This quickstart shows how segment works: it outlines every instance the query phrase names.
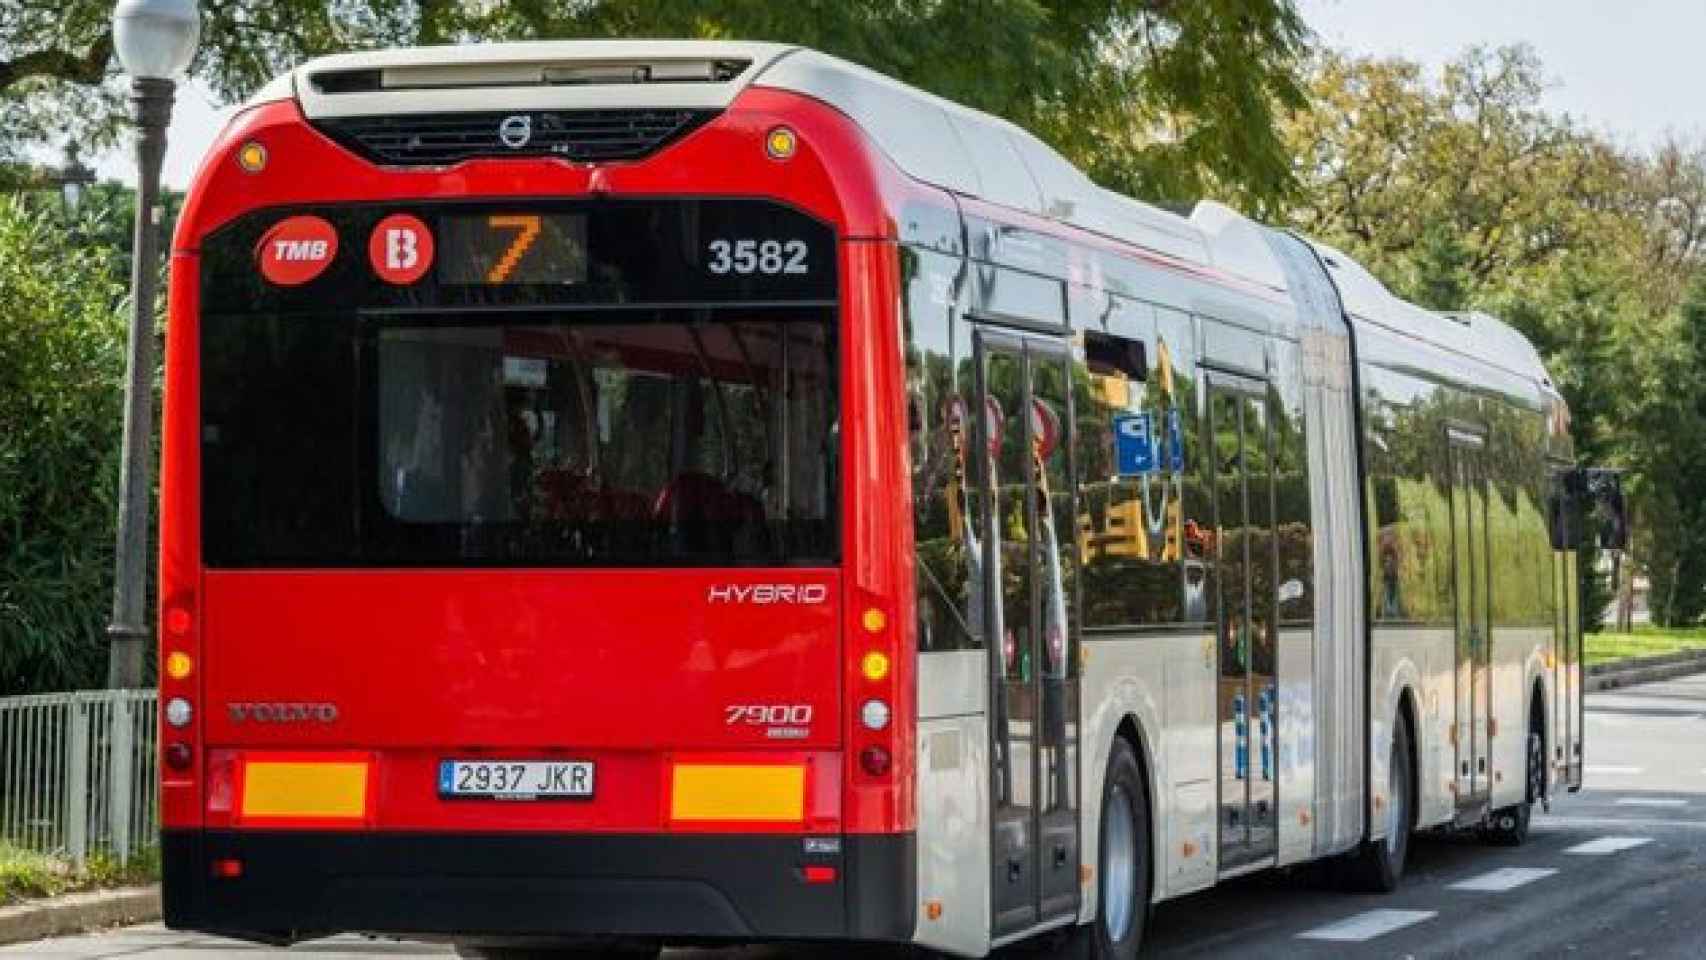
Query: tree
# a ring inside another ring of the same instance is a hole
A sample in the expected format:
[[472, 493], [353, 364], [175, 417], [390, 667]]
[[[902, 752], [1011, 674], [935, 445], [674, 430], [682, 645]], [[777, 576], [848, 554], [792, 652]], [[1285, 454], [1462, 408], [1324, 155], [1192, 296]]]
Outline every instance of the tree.
[[1534, 53], [1523, 46], [1494, 49], [1472, 48], [1447, 66], [1437, 83], [1428, 81], [1416, 64], [1400, 60], [1353, 59], [1331, 52], [1318, 59], [1309, 87], [1313, 108], [1295, 115], [1287, 127], [1287, 142], [1302, 164], [1302, 198], [1289, 212], [1289, 218], [1310, 234], [1339, 240], [1377, 275], [1399, 278], [1414, 270], [1414, 259], [1438, 254], [1425, 245], [1449, 237], [1468, 299], [1516, 274], [1620, 228], [1635, 199], [1627, 158], [1605, 143], [1542, 109], [1543, 74]]
[[103, 630], [110, 600], [126, 323], [119, 308], [125, 289], [124, 275], [106, 251], [69, 237], [65, 224], [46, 211], [33, 211], [23, 197], [0, 202], [0, 345], [0, 695], [96, 685], [104, 669]]
[[[1109, 187], [1161, 201], [1191, 201], [1210, 191], [1254, 209], [1273, 207], [1295, 184], [1278, 121], [1304, 103], [1298, 78], [1310, 36], [1291, 0], [976, 0], [800, 0], [791, 4], [764, 0], [515, 0], [499, 4], [454, 0], [289, 0], [260, 4], [232, 0], [203, 0], [203, 44], [192, 72], [225, 98], [238, 100], [301, 59], [328, 52], [416, 43], [607, 36], [733, 37], [799, 43], [834, 53], [1034, 129]], [[107, 81], [114, 73], [106, 0], [15, 0], [0, 13], [0, 114], [18, 124], [12, 143], [43, 138], [64, 128], [47, 121], [70, 106], [83, 121], [75, 135], [88, 139], [111, 135], [119, 101]]]
[[[1347, 249], [1402, 297], [1439, 310], [1482, 309], [1511, 323], [1534, 343], [1572, 411], [1571, 429], [1578, 461], [1636, 468], [1631, 487], [1639, 515], [1666, 518], [1687, 484], [1683, 466], [1664, 438], [1690, 396], [1667, 384], [1687, 383], [1691, 358], [1683, 348], [1676, 308], [1690, 273], [1698, 271], [1706, 229], [1706, 172], [1700, 151], [1672, 141], [1648, 157], [1624, 152], [1542, 108], [1543, 72], [1532, 51], [1521, 48], [1470, 49], [1431, 80], [1412, 62], [1325, 55], [1318, 59], [1309, 86], [1316, 106], [1287, 125], [1288, 140], [1303, 159], [1303, 200], [1290, 215], [1305, 230]], [[1579, 556], [1585, 624], [1596, 629], [1610, 596], [1591, 544]], [[1665, 530], [1658, 547], [1680, 556], [1706, 551], [1706, 534], [1683, 525]], [[1638, 555], [1653, 541], [1641, 536]]]
[[1635, 365], [1638, 391], [1627, 426], [1638, 514], [1656, 520], [1637, 532], [1637, 552], [1649, 574], [1651, 611], [1655, 621], [1666, 626], [1697, 623], [1706, 611], [1706, 445], [1699, 441], [1706, 432], [1706, 274], [1696, 268], [1678, 309], [1662, 319], [1653, 337], [1640, 343]]

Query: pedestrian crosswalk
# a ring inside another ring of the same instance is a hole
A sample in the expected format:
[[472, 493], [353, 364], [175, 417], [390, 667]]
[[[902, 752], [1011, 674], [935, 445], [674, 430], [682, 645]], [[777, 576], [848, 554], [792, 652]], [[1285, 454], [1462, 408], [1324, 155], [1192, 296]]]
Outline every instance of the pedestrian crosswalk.
[[[1302, 940], [1353, 943], [1369, 941], [1435, 918], [1440, 910], [1384, 908], [1365, 911], [1297, 933], [1294, 938]], [[1553, 866], [1504, 866], [1446, 884], [1445, 889], [1462, 893], [1503, 894], [1552, 877], [1560, 873], [1560, 868]], [[1612, 835], [1599, 837], [1578, 843], [1560, 851], [1569, 856], [1609, 856], [1653, 843], [1652, 837], [1622, 836]]]
[[1377, 909], [1364, 912], [1348, 918], [1298, 934], [1298, 938], [1303, 939], [1343, 942], [1363, 942], [1433, 918], [1438, 915], [1437, 911], [1390, 909]]
[[1591, 856], [1608, 855], [1641, 846], [1651, 842], [1651, 838], [1639, 837], [1621, 837], [1613, 836], [1600, 838], [1573, 846], [1563, 851], [1566, 855]]
[[1449, 889], [1482, 892], [1504, 892], [1552, 876], [1559, 871], [1554, 868], [1536, 868], [1508, 867], [1495, 870], [1488, 873], [1449, 885]]

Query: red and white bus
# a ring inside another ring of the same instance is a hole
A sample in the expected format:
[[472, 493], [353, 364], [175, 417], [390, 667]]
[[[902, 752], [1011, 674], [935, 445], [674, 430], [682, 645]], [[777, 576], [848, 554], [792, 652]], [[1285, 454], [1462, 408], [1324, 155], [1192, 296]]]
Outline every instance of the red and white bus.
[[1395, 886], [1413, 829], [1457, 826], [1520, 842], [1531, 805], [1581, 781], [1580, 653], [1571, 515], [1584, 498], [1561, 400], [1530, 345], [1492, 317], [1437, 315], [1400, 302], [1345, 256], [1206, 203], [1184, 218], [1103, 191], [1025, 131], [810, 50], [748, 43], [632, 41], [446, 47], [327, 57], [281, 76], [230, 122], [193, 183], [173, 243], [165, 390], [160, 626], [165, 904], [168, 925], [282, 942], [344, 930], [436, 937], [494, 956], [523, 946], [652, 953], [671, 942], [904, 941], [967, 957], [1050, 931], [1107, 958], [1135, 955], [1151, 904], [1250, 871], [1336, 856], [1368, 887]]

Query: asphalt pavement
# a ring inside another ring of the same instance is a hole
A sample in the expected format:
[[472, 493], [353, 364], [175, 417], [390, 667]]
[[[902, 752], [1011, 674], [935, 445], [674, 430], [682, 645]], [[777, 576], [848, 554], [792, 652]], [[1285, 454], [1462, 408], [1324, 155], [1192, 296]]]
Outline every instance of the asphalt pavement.
[[[1706, 956], [1706, 673], [1588, 696], [1586, 790], [1557, 799], [1550, 814], [1536, 814], [1529, 843], [1517, 849], [1490, 847], [1465, 837], [1417, 837], [1403, 887], [1391, 896], [1353, 895], [1335, 890], [1308, 871], [1274, 872], [1239, 881], [1156, 908], [1145, 957], [1468, 957], [1693, 958]], [[343, 937], [274, 950], [170, 931], [151, 925], [0, 949], [0, 958], [33, 957], [56, 960], [257, 960], [266, 955], [334, 960], [409, 960], [450, 955], [443, 946]], [[770, 960], [853, 956], [866, 950], [774, 947], [673, 951], [670, 960]], [[1007, 957], [1041, 956], [1037, 949], [1014, 949]]]

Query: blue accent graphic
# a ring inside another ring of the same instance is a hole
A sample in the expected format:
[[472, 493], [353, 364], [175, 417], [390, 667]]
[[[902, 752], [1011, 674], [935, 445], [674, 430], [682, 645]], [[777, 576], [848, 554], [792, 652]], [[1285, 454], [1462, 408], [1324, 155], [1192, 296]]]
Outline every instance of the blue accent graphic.
[[1247, 708], [1244, 693], [1240, 691], [1234, 694], [1232, 705], [1235, 736], [1235, 779], [1246, 780], [1249, 773], [1249, 740]]
[[446, 794], [453, 792], [454, 766], [452, 762], [445, 761], [440, 764], [439, 785], [439, 793]]
[[1140, 475], [1154, 472], [1158, 469], [1154, 438], [1154, 422], [1152, 414], [1145, 412], [1136, 414], [1124, 413], [1114, 415], [1112, 419], [1115, 440], [1116, 470], [1119, 475]]
[[1260, 753], [1262, 777], [1264, 781], [1272, 780], [1274, 737], [1274, 708], [1275, 692], [1273, 686], [1269, 685], [1263, 688], [1257, 698], [1260, 736]]
[[1182, 472], [1185, 466], [1180, 412], [1176, 407], [1167, 411], [1167, 423], [1166, 454], [1169, 469], [1174, 472]]

